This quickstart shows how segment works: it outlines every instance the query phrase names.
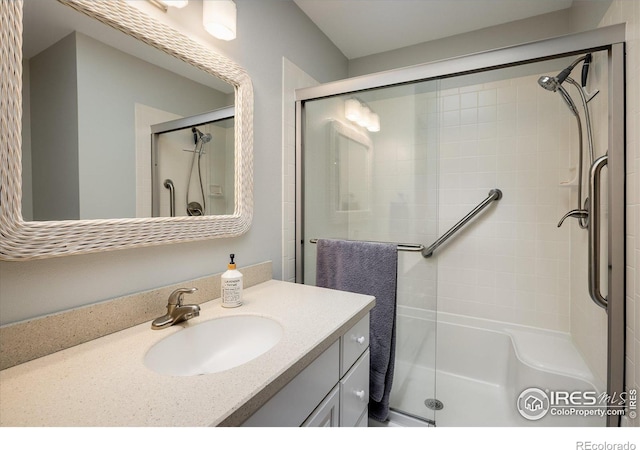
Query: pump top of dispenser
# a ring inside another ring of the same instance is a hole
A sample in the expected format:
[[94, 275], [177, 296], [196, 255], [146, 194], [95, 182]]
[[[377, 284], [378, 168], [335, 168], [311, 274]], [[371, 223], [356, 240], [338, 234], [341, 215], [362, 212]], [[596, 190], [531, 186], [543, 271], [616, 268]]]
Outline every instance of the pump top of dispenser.
[[228, 265], [228, 269], [231, 270], [232, 270], [236, 269], [236, 265], [234, 261], [235, 256], [234, 254], [230, 254], [230, 261]]

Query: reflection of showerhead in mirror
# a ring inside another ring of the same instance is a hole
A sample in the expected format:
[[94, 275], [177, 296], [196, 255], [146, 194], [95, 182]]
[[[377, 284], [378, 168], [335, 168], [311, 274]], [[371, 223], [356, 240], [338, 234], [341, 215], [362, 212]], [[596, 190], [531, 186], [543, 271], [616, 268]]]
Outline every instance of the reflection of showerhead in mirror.
[[212, 137], [210, 133], [203, 133], [199, 130], [193, 126], [192, 131], [194, 135], [194, 143], [198, 144], [199, 140], [201, 143], [207, 143], [211, 141]]

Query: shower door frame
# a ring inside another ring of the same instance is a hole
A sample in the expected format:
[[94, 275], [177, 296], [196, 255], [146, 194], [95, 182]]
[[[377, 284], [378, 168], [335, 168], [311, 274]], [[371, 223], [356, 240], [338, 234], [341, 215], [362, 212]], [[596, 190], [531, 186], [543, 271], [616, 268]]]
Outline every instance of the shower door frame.
[[[479, 53], [351, 78], [295, 91], [296, 111], [296, 283], [303, 283], [304, 236], [303, 231], [303, 144], [304, 102], [313, 100], [397, 85], [436, 80], [587, 53], [606, 50], [608, 54], [609, 105], [608, 150], [609, 215], [608, 250], [608, 296], [607, 319], [608, 323], [607, 366], [607, 393], [619, 395], [624, 392], [625, 352], [625, 175], [625, 23], [592, 30]], [[611, 415], [606, 418], [606, 426], [620, 426], [621, 416]]]

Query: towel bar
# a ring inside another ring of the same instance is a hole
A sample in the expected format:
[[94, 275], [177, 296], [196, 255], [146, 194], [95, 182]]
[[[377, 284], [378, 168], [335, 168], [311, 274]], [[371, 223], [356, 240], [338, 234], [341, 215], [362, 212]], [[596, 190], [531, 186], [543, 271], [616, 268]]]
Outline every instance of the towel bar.
[[[397, 244], [397, 251], [417, 252], [421, 252], [424, 248], [425, 247], [421, 244]], [[319, 239], [315, 238], [308, 241], [312, 244], [317, 244], [318, 240]]]

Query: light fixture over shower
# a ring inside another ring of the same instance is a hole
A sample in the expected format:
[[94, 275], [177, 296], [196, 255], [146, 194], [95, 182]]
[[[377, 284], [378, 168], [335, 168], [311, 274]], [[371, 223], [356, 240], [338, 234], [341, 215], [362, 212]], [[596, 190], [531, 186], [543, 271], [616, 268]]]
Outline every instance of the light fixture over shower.
[[345, 101], [345, 117], [349, 120], [356, 123], [360, 126], [365, 128], [371, 132], [376, 132], [380, 131], [380, 120], [378, 114], [372, 111], [367, 104], [361, 103], [357, 98], [350, 98]]
[[219, 39], [228, 41], [236, 38], [236, 3], [232, 0], [203, 0], [203, 25], [206, 31], [215, 37]]

